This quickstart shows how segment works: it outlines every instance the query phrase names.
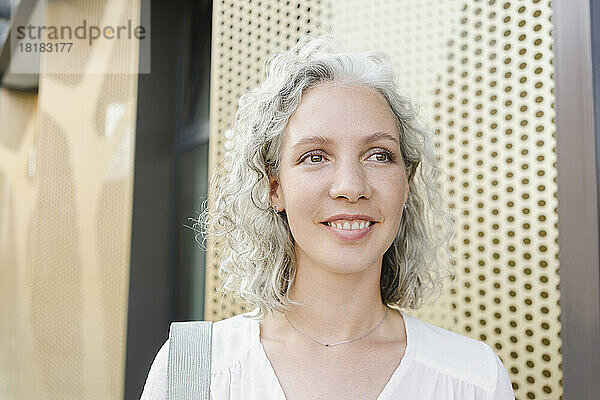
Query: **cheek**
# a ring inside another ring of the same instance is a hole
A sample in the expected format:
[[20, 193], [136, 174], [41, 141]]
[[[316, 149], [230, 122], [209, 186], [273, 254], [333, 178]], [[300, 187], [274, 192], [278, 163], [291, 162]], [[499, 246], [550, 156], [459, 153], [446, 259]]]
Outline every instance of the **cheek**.
[[306, 200], [306, 199], [311, 197], [311, 193], [314, 191], [314, 187], [306, 184], [300, 180], [293, 180], [294, 183], [288, 187], [285, 193], [285, 198], [286, 204], [288, 208], [293, 207], [297, 213], [299, 211], [298, 208], [302, 206]]
[[317, 216], [320, 216], [320, 211], [322, 204], [325, 185], [315, 177], [302, 174], [287, 174], [286, 180], [283, 193], [287, 210], [287, 215], [292, 234], [297, 240], [314, 238], [314, 233], [311, 229], [318, 228], [315, 224]]
[[315, 196], [323, 191], [326, 186], [323, 180], [317, 176], [308, 174], [289, 174], [287, 177], [284, 194], [286, 205], [293, 207], [309, 208], [314, 204]]
[[373, 187], [378, 188], [378, 191], [387, 199], [393, 198], [397, 199], [402, 200], [405, 192], [405, 179], [403, 174], [399, 171], [395, 171], [390, 173], [375, 175], [372, 180], [373, 184]]
[[380, 200], [378, 202], [382, 212], [388, 216], [392, 220], [400, 220], [403, 207], [403, 202], [406, 188], [404, 176], [400, 174], [390, 174], [379, 176], [375, 185], [377, 196]]

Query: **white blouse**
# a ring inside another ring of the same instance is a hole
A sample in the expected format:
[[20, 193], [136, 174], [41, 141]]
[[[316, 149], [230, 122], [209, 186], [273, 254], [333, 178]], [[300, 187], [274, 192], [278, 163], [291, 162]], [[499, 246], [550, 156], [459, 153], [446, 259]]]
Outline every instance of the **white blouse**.
[[[499, 358], [487, 344], [424, 322], [402, 312], [406, 327], [407, 343], [405, 354], [377, 400], [406, 399], [417, 400], [514, 400], [513, 390], [507, 372]], [[285, 396], [277, 377], [260, 341], [260, 330], [259, 321], [247, 318], [243, 314], [213, 323], [211, 370], [211, 399], [285, 400]], [[159, 351], [148, 374], [141, 400], [166, 400], [167, 384], [168, 339]]]

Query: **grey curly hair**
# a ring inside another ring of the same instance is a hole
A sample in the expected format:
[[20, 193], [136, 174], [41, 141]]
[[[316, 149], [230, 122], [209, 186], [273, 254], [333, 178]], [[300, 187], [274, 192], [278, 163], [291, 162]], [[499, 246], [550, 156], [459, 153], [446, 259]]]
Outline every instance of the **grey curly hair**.
[[[218, 165], [211, 180], [209, 195], [197, 220], [203, 236], [213, 235], [224, 246], [218, 272], [223, 284], [218, 290], [259, 309], [255, 318], [262, 319], [268, 312], [288, 310], [295, 302], [288, 297], [296, 275], [296, 261], [292, 237], [285, 212], [275, 213], [270, 206], [270, 175], [279, 180], [280, 157], [286, 125], [299, 104], [304, 90], [326, 82], [345, 85], [358, 85], [375, 89], [387, 100], [397, 120], [400, 133], [400, 148], [411, 188], [402, 220], [395, 239], [383, 257], [380, 281], [380, 293], [383, 304], [401, 308], [418, 309], [426, 297], [441, 292], [444, 277], [453, 275], [452, 258], [448, 245], [454, 234], [454, 221], [442, 195], [440, 180], [441, 172], [434, 151], [433, 132], [420, 125], [417, 109], [409, 99], [398, 94], [392, 62], [384, 52], [348, 52], [331, 36], [304, 35], [290, 51], [268, 56], [265, 66], [266, 75], [261, 85], [240, 97], [233, 129], [236, 141], [224, 164]], [[207, 201], [213, 207], [205, 207]]]

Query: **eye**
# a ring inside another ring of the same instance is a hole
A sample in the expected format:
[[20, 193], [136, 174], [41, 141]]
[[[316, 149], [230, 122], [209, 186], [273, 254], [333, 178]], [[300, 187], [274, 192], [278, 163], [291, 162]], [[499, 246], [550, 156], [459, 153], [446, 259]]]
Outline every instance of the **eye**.
[[313, 150], [303, 155], [299, 161], [302, 163], [307, 159], [311, 160], [309, 164], [317, 164], [321, 162], [324, 157], [321, 153], [320, 155], [320, 150]]
[[394, 154], [393, 153], [389, 151], [384, 149], [380, 149], [378, 152], [374, 153], [370, 156], [368, 158], [375, 156], [379, 156], [377, 157], [376, 157], [376, 161], [385, 163], [388, 162], [394, 162], [395, 158]]

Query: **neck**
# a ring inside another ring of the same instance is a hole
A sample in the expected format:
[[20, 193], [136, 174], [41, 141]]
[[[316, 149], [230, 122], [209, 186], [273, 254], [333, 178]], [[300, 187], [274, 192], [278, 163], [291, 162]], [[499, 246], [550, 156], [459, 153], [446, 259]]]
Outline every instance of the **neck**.
[[[294, 284], [290, 293], [290, 299], [303, 304], [302, 306], [293, 306], [292, 310], [286, 312], [288, 319], [297, 329], [319, 341], [331, 343], [355, 338], [365, 334], [374, 327], [384, 318], [386, 307], [381, 301], [380, 288], [380, 282], [381, 260], [375, 264], [356, 272], [342, 271], [334, 271], [312, 263], [302, 252], [297, 252], [297, 270]], [[283, 314], [275, 313], [274, 317], [278, 320], [278, 325], [286, 331], [286, 337], [297, 336], [298, 332], [294, 332]], [[375, 331], [368, 336], [376, 335]]]

